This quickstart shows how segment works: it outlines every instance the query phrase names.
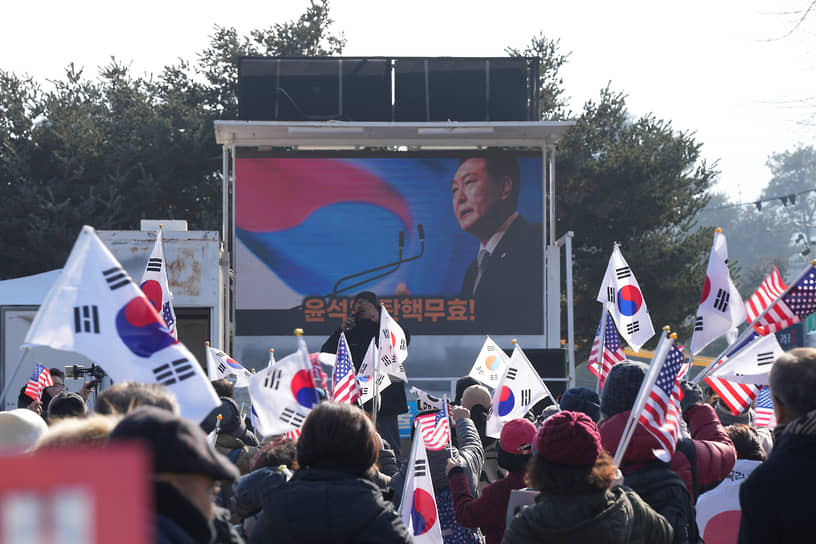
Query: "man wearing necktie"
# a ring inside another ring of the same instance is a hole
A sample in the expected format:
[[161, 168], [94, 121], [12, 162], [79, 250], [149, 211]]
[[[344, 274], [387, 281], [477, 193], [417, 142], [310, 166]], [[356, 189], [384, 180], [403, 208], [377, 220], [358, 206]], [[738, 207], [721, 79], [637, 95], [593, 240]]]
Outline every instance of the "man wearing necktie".
[[517, 211], [520, 188], [520, 171], [515, 156], [505, 152], [490, 152], [483, 155], [462, 160], [453, 178], [451, 186], [453, 210], [461, 228], [479, 240], [480, 248], [476, 258], [467, 269], [463, 282], [461, 296], [475, 299], [475, 316], [479, 332], [486, 334], [543, 334], [543, 232], [541, 223], [528, 223]]

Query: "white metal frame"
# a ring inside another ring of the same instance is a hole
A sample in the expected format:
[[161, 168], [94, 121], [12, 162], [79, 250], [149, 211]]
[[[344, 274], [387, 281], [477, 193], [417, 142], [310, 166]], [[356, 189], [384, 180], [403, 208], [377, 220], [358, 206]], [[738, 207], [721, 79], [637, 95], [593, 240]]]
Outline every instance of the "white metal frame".
[[[232, 251], [235, 241], [231, 226], [235, 211], [233, 194], [236, 150], [242, 148], [269, 150], [278, 148], [324, 150], [364, 149], [370, 147], [396, 146], [408, 149], [474, 149], [492, 147], [517, 147], [540, 148], [544, 167], [542, 171], [544, 192], [543, 208], [545, 217], [542, 226], [545, 246], [567, 246], [567, 294], [572, 294], [571, 259], [571, 236], [555, 241], [555, 150], [558, 142], [575, 122], [570, 121], [498, 122], [433, 122], [399, 123], [327, 121], [319, 122], [269, 121], [214, 121], [216, 142], [222, 146], [223, 194], [222, 237], [231, 242], [226, 248], [224, 302], [229, 320], [226, 327], [231, 341], [235, 310], [232, 304]], [[574, 350], [572, 338], [572, 296], [568, 296], [569, 384], [574, 385]], [[545, 291], [543, 305], [545, 330], [550, 330]]]

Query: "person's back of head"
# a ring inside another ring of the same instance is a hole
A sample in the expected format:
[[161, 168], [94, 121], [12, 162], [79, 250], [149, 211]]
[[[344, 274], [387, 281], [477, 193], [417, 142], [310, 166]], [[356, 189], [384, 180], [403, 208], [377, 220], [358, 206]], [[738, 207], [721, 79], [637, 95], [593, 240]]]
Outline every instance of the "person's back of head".
[[219, 428], [219, 433], [223, 433], [237, 438], [241, 436], [246, 430], [237, 405], [232, 398], [220, 397], [221, 404], [212, 410], [201, 423], [201, 427], [205, 433], [210, 433], [216, 426], [218, 415], [221, 415], [221, 422]]
[[605, 381], [601, 399], [600, 410], [603, 417], [611, 417], [623, 412], [631, 410], [649, 366], [639, 362], [624, 360], [611, 368]]
[[736, 450], [738, 459], [743, 459], [761, 461], [765, 461], [765, 455], [762, 449], [759, 436], [756, 429], [745, 424], [738, 423], [727, 426], [725, 429], [732, 441]]
[[94, 408], [95, 412], [105, 414], [115, 414], [124, 415], [141, 406], [152, 406], [166, 410], [171, 413], [176, 415], [180, 414], [178, 403], [173, 393], [165, 385], [128, 381], [122, 381], [114, 384], [99, 393]]
[[474, 385], [479, 385], [480, 382], [469, 376], [463, 376], [458, 379], [455, 386], [455, 396], [453, 402], [454, 405], [462, 405], [462, 398], [466, 389]]
[[754, 411], [750, 406], [746, 407], [742, 412], [735, 414], [733, 412], [726, 404], [721, 397], [714, 401], [713, 406], [718, 417], [723, 426], [738, 424], [752, 425], [754, 421]]
[[586, 414], [597, 423], [600, 419], [600, 399], [598, 394], [594, 391], [585, 387], [574, 387], [566, 390], [563, 394], [560, 401], [560, 408], [564, 410], [581, 412]]
[[80, 446], [85, 447], [99, 447], [103, 446], [109, 435], [121, 417], [114, 415], [92, 414], [82, 418], [68, 418], [60, 419], [52, 424], [38, 442], [36, 447], [38, 451]]
[[79, 394], [66, 391], [61, 391], [50, 400], [46, 411], [49, 424], [63, 418], [82, 418], [87, 416], [88, 410], [87, 406], [83, 398]]
[[773, 397], [778, 423], [785, 423], [803, 416], [816, 409], [816, 355], [816, 348], [797, 348], [787, 352], [775, 360], [771, 368], [769, 378], [769, 385]]
[[373, 425], [365, 413], [360, 408], [348, 404], [331, 402], [322, 402], [312, 409], [303, 424], [297, 443], [297, 462], [301, 468], [334, 469], [362, 476], [366, 476], [377, 461], [379, 448], [379, 440]]
[[224, 397], [232, 399], [234, 398], [234, 386], [232, 382], [225, 378], [220, 379], [211, 381], [211, 383], [215, 391], [219, 398], [224, 398]]
[[534, 424], [525, 418], [518, 418], [506, 422], [501, 431], [498, 443], [497, 460], [499, 466], [511, 472], [524, 472], [532, 455], [532, 446], [537, 430]]

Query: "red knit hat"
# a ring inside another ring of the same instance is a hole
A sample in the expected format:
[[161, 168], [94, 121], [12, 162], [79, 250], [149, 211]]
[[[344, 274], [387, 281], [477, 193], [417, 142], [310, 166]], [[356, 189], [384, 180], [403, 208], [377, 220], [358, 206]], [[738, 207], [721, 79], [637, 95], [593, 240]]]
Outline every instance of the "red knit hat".
[[523, 455], [527, 455], [531, 454], [532, 443], [536, 433], [536, 428], [534, 424], [528, 420], [523, 418], [518, 418], [509, 421], [504, 425], [501, 431], [499, 443], [501, 449], [510, 454]]
[[548, 418], [536, 434], [533, 443], [533, 452], [544, 460], [550, 462], [564, 465], [581, 466], [592, 466], [601, 454], [602, 449], [600, 433], [597, 426], [590, 417], [580, 412], [562, 411]]

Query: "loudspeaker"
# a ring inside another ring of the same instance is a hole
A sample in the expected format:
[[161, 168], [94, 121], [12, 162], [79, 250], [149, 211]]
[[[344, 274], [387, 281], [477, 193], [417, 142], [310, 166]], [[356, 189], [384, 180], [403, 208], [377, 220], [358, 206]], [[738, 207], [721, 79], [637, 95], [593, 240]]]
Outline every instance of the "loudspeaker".
[[487, 59], [438, 58], [434, 59], [398, 59], [394, 60], [395, 90], [394, 119], [399, 122], [457, 121], [461, 122], [498, 121], [526, 121], [537, 120], [537, 102], [533, 99], [537, 77], [537, 65], [534, 60], [525, 58]]
[[239, 120], [317, 121], [333, 120], [350, 121], [391, 121], [391, 63], [389, 59], [351, 58], [272, 57], [268, 58], [247, 57], [239, 59], [238, 97], [239, 101]]

